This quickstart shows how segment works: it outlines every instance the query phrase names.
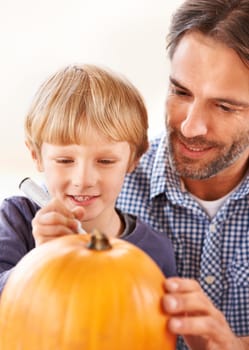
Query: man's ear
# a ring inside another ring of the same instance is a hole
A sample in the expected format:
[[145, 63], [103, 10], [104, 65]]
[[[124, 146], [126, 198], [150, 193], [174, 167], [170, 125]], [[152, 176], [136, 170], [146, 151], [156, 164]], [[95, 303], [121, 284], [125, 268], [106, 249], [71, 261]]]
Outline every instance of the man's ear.
[[26, 139], [25, 143], [30, 153], [33, 160], [38, 171], [41, 172], [43, 171], [43, 167], [41, 158], [40, 153], [36, 147], [28, 141]]

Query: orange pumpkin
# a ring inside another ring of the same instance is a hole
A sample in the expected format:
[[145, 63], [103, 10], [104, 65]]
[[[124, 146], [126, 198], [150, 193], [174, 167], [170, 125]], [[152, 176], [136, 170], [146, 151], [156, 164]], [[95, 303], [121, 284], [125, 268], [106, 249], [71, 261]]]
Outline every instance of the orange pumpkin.
[[161, 308], [161, 298], [163, 294], [163, 285], [164, 277], [160, 270], [151, 258], [134, 245], [119, 239], [111, 239], [110, 242], [100, 234], [94, 234], [90, 243], [90, 235], [72, 235], [59, 238], [44, 244], [28, 253], [17, 265], [6, 284], [0, 299], [0, 350], [128, 350], [175, 350], [175, 337], [167, 331], [167, 319]]

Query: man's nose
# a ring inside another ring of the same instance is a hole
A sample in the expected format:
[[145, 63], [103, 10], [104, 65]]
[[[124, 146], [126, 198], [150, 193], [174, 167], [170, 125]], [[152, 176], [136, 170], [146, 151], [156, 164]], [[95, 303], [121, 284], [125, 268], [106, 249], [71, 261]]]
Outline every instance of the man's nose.
[[187, 114], [184, 120], [182, 121], [181, 126], [181, 131], [184, 137], [191, 138], [198, 136], [202, 136], [207, 134], [208, 127], [207, 126], [207, 116], [206, 112], [203, 107], [196, 103], [192, 103], [189, 107], [187, 111]]

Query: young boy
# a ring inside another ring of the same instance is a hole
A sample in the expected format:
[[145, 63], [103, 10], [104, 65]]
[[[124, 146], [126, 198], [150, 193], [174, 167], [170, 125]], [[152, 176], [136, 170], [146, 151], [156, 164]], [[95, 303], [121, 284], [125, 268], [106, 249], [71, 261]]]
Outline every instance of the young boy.
[[148, 148], [147, 131], [148, 125], [146, 108], [139, 93], [133, 85], [124, 78], [104, 69], [91, 65], [69, 66], [57, 72], [41, 86], [32, 104], [25, 123], [26, 143], [38, 170], [44, 173], [46, 187], [52, 199], [45, 207], [40, 208], [32, 201], [25, 197], [15, 196], [4, 200], [0, 213], [0, 291], [1, 291], [11, 271], [20, 259], [33, 248], [47, 241], [63, 235], [75, 233], [77, 229], [77, 223], [75, 219], [80, 220], [85, 231], [90, 232], [96, 228], [111, 237], [118, 237], [133, 243], [150, 255], [168, 277], [176, 275], [175, 261], [171, 243], [164, 234], [157, 232], [134, 216], [118, 211], [115, 207], [116, 199], [121, 189], [125, 175], [133, 170], [142, 155]]

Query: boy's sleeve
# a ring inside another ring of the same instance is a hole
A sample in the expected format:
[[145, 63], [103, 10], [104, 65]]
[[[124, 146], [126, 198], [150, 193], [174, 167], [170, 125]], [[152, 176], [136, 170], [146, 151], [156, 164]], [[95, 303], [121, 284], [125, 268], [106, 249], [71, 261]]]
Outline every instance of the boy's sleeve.
[[1, 294], [4, 287], [10, 274], [12, 270], [11, 268], [10, 270], [6, 271], [0, 273], [0, 294]]
[[31, 222], [38, 208], [26, 198], [24, 197], [13, 197], [4, 200], [0, 208], [0, 294], [10, 274], [12, 269], [24, 255], [34, 248], [35, 244], [32, 234], [32, 229]]
[[166, 277], [174, 277], [178, 276], [177, 271], [175, 257], [173, 246], [170, 240], [166, 238], [165, 243], [165, 251], [167, 255], [167, 257], [162, 267], [163, 272]]

